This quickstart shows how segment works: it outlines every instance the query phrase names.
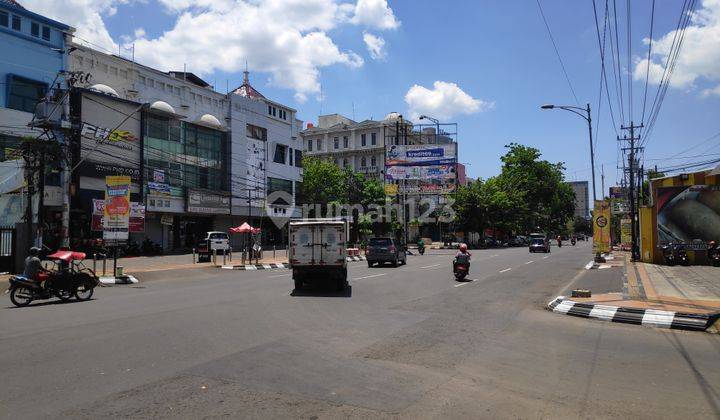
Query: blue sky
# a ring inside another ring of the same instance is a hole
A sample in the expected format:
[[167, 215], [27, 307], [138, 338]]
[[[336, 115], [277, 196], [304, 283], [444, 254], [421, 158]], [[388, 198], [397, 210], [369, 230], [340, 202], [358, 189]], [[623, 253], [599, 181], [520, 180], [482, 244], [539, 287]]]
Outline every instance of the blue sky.
[[[562, 72], [535, 1], [410, 1], [358, 0], [360, 4], [342, 4], [329, 0], [260, 2], [287, 7], [294, 13], [275, 19], [237, 12], [241, 0], [60, 0], [56, 3], [81, 3], [91, 12], [66, 16], [81, 34], [104, 46], [136, 42], [139, 57], [158, 67], [181, 67], [181, 58], [167, 59], [163, 54], [178, 57], [186, 53], [190, 71], [199, 72], [220, 91], [240, 85], [245, 59], [250, 67], [253, 86], [269, 97], [298, 109], [300, 118], [313, 123], [320, 112], [342, 114], [358, 119], [381, 118], [392, 110], [407, 115], [423, 111], [459, 125], [460, 160], [467, 163], [470, 177], [488, 177], [498, 173], [505, 144], [514, 141], [539, 148], [548, 160], [566, 162], [568, 180], [585, 180], [590, 178], [587, 127], [583, 119], [561, 110], [541, 111], [538, 107], [545, 103], [577, 105]], [[647, 166], [681, 163], [689, 160], [659, 160], [699, 144], [680, 157], [720, 153], [720, 139], [704, 140], [720, 131], [720, 43], [711, 40], [720, 38], [720, 0], [706, 0], [696, 8], [702, 12], [693, 19], [645, 156]], [[606, 187], [616, 182], [617, 144], [605, 98], [597, 114], [600, 74], [600, 58], [591, 0], [574, 1], [546, 0], [540, 1], [580, 104], [591, 103], [594, 120], [600, 119], [596, 153], [598, 189], [601, 163], [605, 165]], [[632, 0], [632, 69], [643, 69], [646, 53], [652, 0]], [[663, 66], [670, 38], [665, 38], [676, 26], [683, 2], [656, 1], [654, 28], [657, 52], [652, 61]], [[433, 103], [405, 101], [407, 93], [415, 84], [431, 90], [437, 80], [456, 87]], [[626, 22], [625, 2], [617, 2], [624, 96], [627, 97]], [[644, 79], [633, 81], [634, 122], [641, 122]], [[362, 37], [366, 33], [384, 40], [383, 58], [373, 59]], [[621, 123], [612, 75], [607, 68], [617, 125]], [[242, 45], [239, 51], [227, 50], [234, 45], [221, 45], [225, 39], [242, 40], [228, 44]], [[111, 40], [98, 29], [94, 16], [99, 16]], [[312, 64], [295, 73], [294, 66], [306, 59]], [[602, 24], [605, 1], [597, 0], [599, 18]], [[648, 110], [658, 86], [650, 83]], [[658, 78], [663, 68], [652, 67], [651, 78]], [[279, 50], [265, 47], [288, 41]], [[313, 20], [326, 12], [333, 18]], [[322, 84], [322, 105], [319, 99], [318, 84]], [[47, 13], [62, 14], [59, 7]], [[311, 39], [308, 33], [323, 34]], [[198, 39], [197, 46], [185, 44]], [[245, 31], [234, 38], [229, 34]]]

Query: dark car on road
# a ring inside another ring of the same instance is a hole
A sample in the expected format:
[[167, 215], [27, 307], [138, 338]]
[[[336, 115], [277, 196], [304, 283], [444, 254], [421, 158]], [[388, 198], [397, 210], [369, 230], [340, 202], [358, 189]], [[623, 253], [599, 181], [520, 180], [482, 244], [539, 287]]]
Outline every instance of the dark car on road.
[[539, 252], [550, 253], [550, 244], [547, 239], [537, 238], [533, 238], [530, 243], [529, 248], [529, 252], [533, 253], [535, 252]]
[[376, 263], [380, 264], [388, 262], [392, 264], [392, 266], [397, 266], [399, 263], [406, 264], [407, 255], [404, 245], [397, 243], [394, 239], [387, 237], [381, 237], [379, 238], [371, 238], [367, 246], [366, 255], [368, 267], [372, 267]]

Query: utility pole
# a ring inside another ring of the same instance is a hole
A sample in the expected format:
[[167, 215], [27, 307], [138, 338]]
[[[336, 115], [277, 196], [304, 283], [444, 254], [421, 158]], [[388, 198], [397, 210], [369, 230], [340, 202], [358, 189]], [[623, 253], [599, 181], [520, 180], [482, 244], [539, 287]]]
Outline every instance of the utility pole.
[[605, 190], [605, 186], [604, 182], [605, 180], [604, 169], [604, 165], [601, 165], [601, 196], [604, 200], [605, 195], [604, 194]]
[[636, 141], [641, 139], [635, 136], [635, 128], [643, 128], [643, 123], [636, 127], [632, 121], [629, 127], [621, 126], [621, 130], [629, 130], [631, 137], [624, 136], [621, 140], [618, 136], [618, 140], [627, 141], [629, 142], [630, 147], [622, 150], [629, 150], [628, 161], [629, 189], [629, 194], [628, 199], [630, 207], [631, 219], [631, 250], [632, 260], [637, 261], [640, 257], [638, 238], [638, 232], [639, 232], [637, 211], [638, 213], [638, 204], [636, 187], [636, 183], [637, 163], [636, 154], [642, 147], [636, 147]]

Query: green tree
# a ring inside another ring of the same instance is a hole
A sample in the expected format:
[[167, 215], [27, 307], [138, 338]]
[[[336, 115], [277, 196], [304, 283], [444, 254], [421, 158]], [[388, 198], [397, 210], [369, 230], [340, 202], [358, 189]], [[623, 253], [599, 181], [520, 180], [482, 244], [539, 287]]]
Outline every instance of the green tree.
[[[346, 172], [333, 163], [321, 159], [313, 158], [303, 159], [303, 177], [302, 190], [303, 202], [306, 204], [317, 204], [340, 203], [346, 202], [348, 190], [347, 176]], [[319, 218], [322, 215], [314, 215]]]

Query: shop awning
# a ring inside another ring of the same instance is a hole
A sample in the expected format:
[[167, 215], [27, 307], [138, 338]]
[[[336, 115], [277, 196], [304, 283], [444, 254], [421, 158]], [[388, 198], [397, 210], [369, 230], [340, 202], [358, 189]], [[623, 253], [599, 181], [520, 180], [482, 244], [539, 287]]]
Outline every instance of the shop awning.
[[241, 225], [242, 226], [234, 227], [230, 228], [229, 231], [231, 233], [251, 233], [255, 234], [260, 232], [262, 230], [259, 228], [255, 228], [251, 226], [246, 222]]

